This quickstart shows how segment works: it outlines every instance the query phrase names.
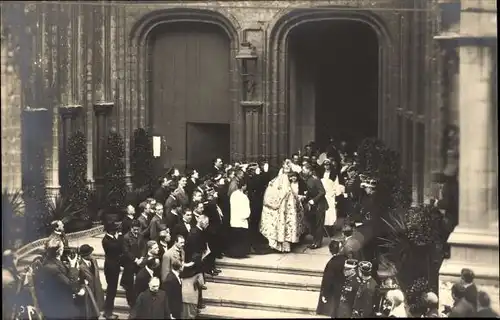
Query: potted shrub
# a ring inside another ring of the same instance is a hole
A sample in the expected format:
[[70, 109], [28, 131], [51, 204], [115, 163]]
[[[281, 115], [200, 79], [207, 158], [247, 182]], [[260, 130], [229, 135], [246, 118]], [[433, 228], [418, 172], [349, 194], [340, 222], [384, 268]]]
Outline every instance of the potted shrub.
[[13, 192], [9, 192], [5, 188], [2, 193], [2, 242], [3, 250], [10, 248], [17, 248], [22, 245], [24, 236], [23, 234], [24, 224], [23, 226], [24, 218], [24, 213], [25, 207], [21, 190], [14, 190]]
[[87, 157], [86, 138], [84, 133], [79, 131], [71, 135], [69, 139], [67, 154], [67, 174], [68, 172], [67, 188], [65, 195], [71, 203], [73, 208], [78, 214], [73, 217], [71, 223], [79, 231], [86, 227], [89, 228], [92, 226], [92, 221], [87, 209], [89, 198], [89, 190], [87, 184]]
[[58, 195], [53, 199], [47, 196], [46, 201], [46, 205], [48, 209], [48, 214], [44, 222], [44, 226], [46, 230], [46, 234], [50, 234], [51, 230], [50, 223], [55, 220], [61, 220], [65, 225], [65, 229], [66, 233], [70, 233], [79, 231], [84, 230], [89, 228], [89, 222], [81, 219], [74, 219], [79, 215], [83, 209], [73, 204], [71, 200], [68, 196]]
[[132, 181], [134, 188], [144, 188], [145, 186], [152, 187], [154, 182], [153, 157], [152, 138], [146, 130], [142, 128], [139, 128], [134, 131], [133, 142], [131, 148], [131, 165]]
[[127, 191], [127, 186], [124, 178], [125, 176], [125, 165], [124, 160], [125, 152], [123, 139], [118, 133], [113, 130], [108, 135], [105, 151], [104, 166], [104, 181], [103, 194], [105, 197], [106, 205], [103, 218], [107, 221], [118, 221], [122, 219], [124, 210]]

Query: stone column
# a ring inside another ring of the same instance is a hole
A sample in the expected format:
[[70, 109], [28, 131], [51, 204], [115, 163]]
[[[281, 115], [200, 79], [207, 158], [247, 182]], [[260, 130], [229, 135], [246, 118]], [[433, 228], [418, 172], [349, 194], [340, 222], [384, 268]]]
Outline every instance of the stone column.
[[75, 132], [78, 125], [77, 123], [77, 118], [81, 111], [83, 109], [81, 105], [67, 105], [59, 108], [59, 113], [61, 117], [62, 121], [62, 135], [61, 156], [60, 158], [61, 162], [60, 166], [62, 170], [63, 175], [60, 175], [60, 183], [63, 188], [67, 186], [67, 180], [66, 182], [67, 174], [67, 154], [69, 139], [74, 132]]
[[[498, 229], [498, 208], [489, 208], [493, 203], [491, 195], [497, 192], [494, 181], [498, 176], [492, 158], [492, 152], [496, 152], [497, 147], [491, 138], [493, 121], [497, 121], [495, 116], [491, 92], [492, 88], [492, 51], [490, 47], [468, 42], [460, 47], [460, 78], [459, 119], [460, 133], [459, 190], [459, 224], [451, 235], [448, 241], [451, 246], [451, 258], [443, 263], [441, 270], [441, 275], [456, 277], [460, 275], [460, 270], [465, 266], [472, 268], [480, 280], [498, 283], [499, 276]], [[492, 209], [496, 214], [490, 214]]]
[[95, 179], [96, 187], [101, 187], [103, 184], [103, 173], [104, 154], [106, 145], [106, 141], [108, 133], [108, 118], [111, 113], [114, 106], [114, 102], [99, 102], [94, 104], [94, 114], [95, 112], [97, 126], [96, 127], [96, 141], [94, 151], [95, 158], [94, 165], [94, 175]]

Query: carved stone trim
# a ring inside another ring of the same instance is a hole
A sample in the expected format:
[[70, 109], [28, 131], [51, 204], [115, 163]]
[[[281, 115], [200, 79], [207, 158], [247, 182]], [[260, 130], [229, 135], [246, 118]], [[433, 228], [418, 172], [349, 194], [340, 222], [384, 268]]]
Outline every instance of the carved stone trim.
[[93, 106], [94, 110], [96, 116], [103, 115], [107, 115], [110, 113], [114, 106], [114, 102], [98, 102], [93, 104], [95, 105]]
[[75, 119], [80, 113], [83, 109], [84, 108], [80, 105], [70, 105], [68, 106], [63, 106], [59, 108], [59, 112], [64, 121], [64, 119]]
[[308, 8], [309, 9], [289, 9], [280, 17], [269, 26], [269, 33], [267, 59], [268, 63], [267, 78], [268, 86], [266, 100], [269, 104], [266, 109], [266, 114], [269, 118], [265, 130], [266, 136], [266, 156], [276, 164], [288, 154], [289, 136], [287, 118], [289, 111], [287, 107], [287, 76], [289, 67], [287, 61], [286, 42], [292, 29], [302, 24], [319, 21], [342, 20], [358, 21], [369, 25], [376, 32], [379, 42], [379, 89], [379, 120], [382, 124], [385, 99], [390, 91], [390, 76], [382, 70], [390, 66], [391, 49], [392, 39], [385, 22], [379, 17], [370, 11], [353, 8], [349, 11], [345, 10], [340, 11], [321, 9], [316, 10]]
[[258, 108], [260, 109], [264, 104], [264, 102], [262, 101], [240, 101], [240, 105], [243, 107], [248, 108]]

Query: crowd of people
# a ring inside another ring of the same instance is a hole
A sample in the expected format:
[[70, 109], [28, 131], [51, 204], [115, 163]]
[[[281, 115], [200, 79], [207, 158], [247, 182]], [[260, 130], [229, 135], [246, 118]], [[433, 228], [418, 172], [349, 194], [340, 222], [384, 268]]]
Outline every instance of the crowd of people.
[[[368, 261], [359, 261], [343, 253], [342, 248], [350, 235], [348, 231], [346, 234], [331, 240], [329, 247], [332, 257], [325, 267], [316, 313], [334, 318], [360, 318], [383, 317], [405, 318], [416, 317], [410, 313], [405, 294], [391, 277], [385, 279], [379, 287], [371, 275], [372, 263]], [[498, 314], [492, 309], [489, 295], [483, 291], [479, 291], [474, 281], [475, 275], [472, 269], [464, 268], [461, 271], [461, 279], [452, 285], [451, 294], [453, 301], [453, 306], [444, 306], [444, 310], [439, 311], [440, 302], [437, 294], [433, 292], [425, 292], [422, 297], [424, 311], [422, 317], [429, 318], [449, 317], [454, 318], [499, 318]], [[377, 295], [377, 286], [382, 295]]]
[[[373, 258], [368, 250], [343, 250], [345, 244], [355, 228], [370, 218], [370, 209], [360, 213], [354, 203], [362, 203], [365, 209], [375, 204], [373, 194], [377, 187], [377, 180], [357, 173], [354, 152], [349, 151], [346, 143], [337, 144], [333, 142], [319, 153], [312, 142], [283, 162], [281, 169], [272, 168], [265, 159], [255, 163], [236, 163], [226, 166], [220, 158], [214, 160], [212, 167], [202, 176], [198, 170], [190, 169], [183, 175], [178, 168], [172, 168], [160, 179], [157, 189], [146, 199], [136, 206], [128, 204], [122, 222], [104, 221], [105, 235], [101, 243], [105, 253], [104, 274], [107, 286], [103, 292], [97, 260], [92, 256], [94, 249], [86, 243], [76, 249], [69, 248], [62, 221], [53, 222], [54, 231], [47, 241], [45, 253], [35, 276], [35, 306], [46, 319], [97, 319], [103, 311], [105, 319], [116, 319], [113, 306], [119, 285], [124, 289], [131, 319], [195, 319], [204, 307], [203, 298], [206, 276], [216, 277], [222, 272], [217, 266], [217, 260], [223, 257], [244, 258], [251, 254], [282, 253], [291, 252], [295, 246], [305, 242], [306, 235], [312, 235], [312, 242], [307, 246], [312, 250], [321, 248], [324, 237], [330, 238], [329, 248], [333, 255], [325, 269], [316, 313], [333, 317], [369, 317], [385, 311], [388, 316], [402, 317], [408, 315], [404, 308], [404, 296], [399, 289], [388, 291], [383, 308], [373, 308], [376, 303]], [[453, 315], [465, 308], [470, 316], [473, 309], [463, 306], [474, 301], [473, 307], [485, 314], [488, 299], [484, 293], [464, 293], [471, 284], [457, 285], [453, 292], [457, 304], [449, 313]], [[429, 317], [435, 310], [435, 294], [429, 292]]]

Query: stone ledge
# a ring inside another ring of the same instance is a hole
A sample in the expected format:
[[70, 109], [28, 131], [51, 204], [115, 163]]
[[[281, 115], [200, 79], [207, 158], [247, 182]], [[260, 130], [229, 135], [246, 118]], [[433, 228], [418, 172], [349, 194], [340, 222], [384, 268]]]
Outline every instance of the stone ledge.
[[462, 227], [458, 226], [450, 236], [447, 242], [452, 245], [465, 246], [469, 247], [473, 246], [486, 247], [499, 247], [499, 240], [498, 231], [494, 230], [475, 229]]

